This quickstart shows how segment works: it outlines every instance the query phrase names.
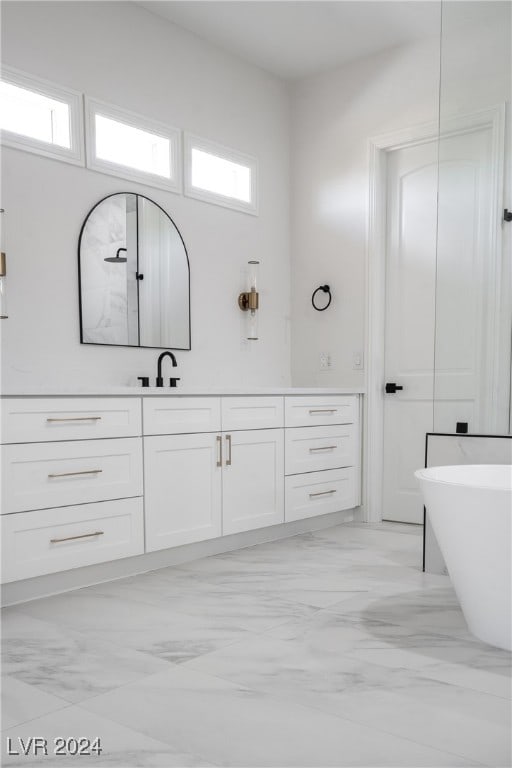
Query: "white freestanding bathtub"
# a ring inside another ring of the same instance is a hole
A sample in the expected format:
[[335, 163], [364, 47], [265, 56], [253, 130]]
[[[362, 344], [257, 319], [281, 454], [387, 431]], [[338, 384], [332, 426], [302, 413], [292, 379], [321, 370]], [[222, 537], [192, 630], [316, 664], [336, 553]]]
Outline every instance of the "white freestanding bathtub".
[[471, 632], [483, 642], [512, 651], [512, 566], [511, 561], [512, 465], [467, 465], [435, 467], [416, 471], [430, 520], [463, 612]]

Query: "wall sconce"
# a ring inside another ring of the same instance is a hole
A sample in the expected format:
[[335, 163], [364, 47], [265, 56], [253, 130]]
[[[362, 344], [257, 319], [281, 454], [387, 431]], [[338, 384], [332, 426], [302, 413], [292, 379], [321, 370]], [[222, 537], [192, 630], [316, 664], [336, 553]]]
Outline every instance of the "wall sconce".
[[238, 304], [241, 310], [248, 313], [247, 328], [247, 332], [246, 336], [247, 340], [258, 340], [258, 317], [257, 313], [259, 308], [259, 294], [257, 290], [258, 270], [260, 262], [255, 260], [248, 261], [249, 269], [249, 291], [240, 293], [238, 300]]
[[6, 302], [6, 267], [5, 238], [5, 212], [3, 208], [0, 211], [0, 319], [7, 319], [8, 316]]

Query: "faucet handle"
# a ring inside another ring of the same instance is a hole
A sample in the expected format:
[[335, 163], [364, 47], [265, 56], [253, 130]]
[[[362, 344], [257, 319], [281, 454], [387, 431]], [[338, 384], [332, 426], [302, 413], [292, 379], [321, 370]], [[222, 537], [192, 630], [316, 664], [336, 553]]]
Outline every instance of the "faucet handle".
[[149, 377], [147, 376], [144, 376], [140, 377], [136, 377], [142, 382], [141, 385], [143, 387], [149, 387]]
[[181, 381], [180, 377], [177, 378], [173, 377], [169, 379], [170, 384], [169, 384], [171, 388], [175, 388], [177, 387], [177, 383], [180, 379]]

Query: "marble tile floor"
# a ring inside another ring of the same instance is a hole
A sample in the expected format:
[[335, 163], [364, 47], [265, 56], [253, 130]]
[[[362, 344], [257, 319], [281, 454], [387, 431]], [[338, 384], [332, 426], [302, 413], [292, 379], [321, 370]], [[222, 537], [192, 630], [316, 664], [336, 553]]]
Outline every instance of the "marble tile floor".
[[[353, 523], [203, 559], [186, 564], [6, 608], [2, 617], [2, 765], [11, 766], [114, 766], [133, 768], [140, 766], [340, 766], [485, 766], [503, 768], [511, 765], [511, 655], [481, 643], [469, 634], [448, 577], [421, 573], [421, 536], [418, 527], [393, 524], [374, 526]], [[54, 737], [101, 737], [103, 752], [98, 756], [51, 756]], [[13, 752], [31, 735], [49, 739], [49, 756], [8, 755], [8, 738]]]

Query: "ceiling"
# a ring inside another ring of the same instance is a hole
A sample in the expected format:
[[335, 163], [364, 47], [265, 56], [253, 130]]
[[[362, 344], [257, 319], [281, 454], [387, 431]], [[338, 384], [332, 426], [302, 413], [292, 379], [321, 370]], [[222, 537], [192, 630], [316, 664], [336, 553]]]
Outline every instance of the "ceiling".
[[439, 34], [440, 24], [440, 6], [439, 2], [400, 0], [249, 0], [235, 2], [229, 0], [146, 0], [138, 3], [154, 13], [182, 27], [224, 49], [282, 78], [291, 80], [300, 78], [345, 64], [349, 61], [424, 37]]

